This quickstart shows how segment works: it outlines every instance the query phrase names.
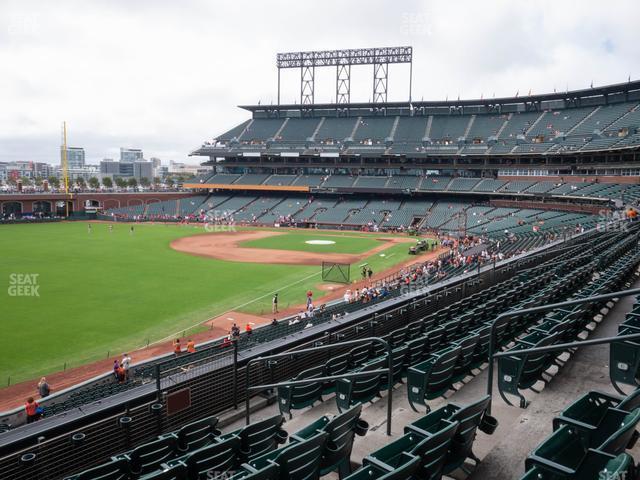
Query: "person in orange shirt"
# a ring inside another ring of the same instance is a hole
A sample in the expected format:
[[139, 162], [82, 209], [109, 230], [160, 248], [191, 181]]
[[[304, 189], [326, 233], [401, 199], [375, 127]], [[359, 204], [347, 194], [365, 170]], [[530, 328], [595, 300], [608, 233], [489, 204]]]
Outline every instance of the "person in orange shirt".
[[191, 339], [190, 338], [187, 344], [187, 352], [190, 353], [195, 353], [196, 351], [195, 342]]
[[180, 341], [179, 339], [175, 339], [173, 343], [173, 346], [174, 352], [176, 356], [180, 355], [181, 351], [181, 346]]
[[29, 397], [25, 405], [25, 409], [27, 417], [27, 424], [37, 421], [39, 417], [38, 411], [39, 405], [34, 399], [33, 397]]
[[250, 324], [248, 323], [247, 322], [245, 329], [246, 334], [252, 334], [252, 328]]

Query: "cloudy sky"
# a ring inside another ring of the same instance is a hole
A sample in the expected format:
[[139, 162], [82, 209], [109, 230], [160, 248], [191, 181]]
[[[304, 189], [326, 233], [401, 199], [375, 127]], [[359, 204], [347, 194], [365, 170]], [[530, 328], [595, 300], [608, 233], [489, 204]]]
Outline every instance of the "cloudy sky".
[[[372, 0], [275, 1], [151, 0], [59, 1], [3, 0], [0, 4], [0, 161], [28, 160], [58, 163], [62, 120], [68, 121], [70, 146], [84, 146], [89, 162], [96, 163], [103, 158], [117, 158], [120, 146], [143, 148], [146, 157], [184, 161], [191, 150], [249, 116], [235, 105], [275, 102], [277, 71], [275, 67], [275, 53], [287, 51], [410, 45], [414, 47], [413, 99], [471, 98], [545, 92], [617, 83], [640, 78], [640, 2], [634, 0], [601, 2], [589, 1], [524, 1], [516, 0], [458, 1]], [[371, 66], [362, 66], [352, 71], [352, 101], [368, 101], [371, 97]], [[408, 68], [398, 65], [389, 69], [389, 100], [408, 99]], [[316, 102], [333, 101], [334, 69], [327, 69], [316, 76]], [[299, 71], [283, 71], [282, 103], [292, 103], [299, 98]]]

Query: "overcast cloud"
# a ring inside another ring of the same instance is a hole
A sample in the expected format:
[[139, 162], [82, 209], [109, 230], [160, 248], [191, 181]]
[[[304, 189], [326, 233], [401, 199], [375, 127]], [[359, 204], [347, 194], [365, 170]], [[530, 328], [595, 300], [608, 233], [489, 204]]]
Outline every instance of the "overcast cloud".
[[[547, 92], [617, 83], [640, 78], [640, 3], [636, 0], [600, 2], [590, 1], [357, 1], [353, 0], [293, 1], [185, 1], [132, 0], [112, 1], [3, 1], [0, 5], [0, 161], [28, 160], [58, 163], [61, 123], [65, 119], [69, 127], [69, 145], [85, 147], [88, 161], [95, 164], [104, 157], [117, 158], [119, 146], [143, 148], [146, 158], [157, 156], [164, 160], [185, 160], [192, 149], [249, 117], [235, 105], [276, 102], [275, 54], [282, 51], [410, 45], [414, 47], [413, 99], [473, 98]], [[366, 101], [371, 98], [371, 66], [352, 70], [352, 101]], [[408, 67], [392, 66], [389, 73], [389, 100], [408, 99]], [[334, 69], [316, 74], [316, 102], [333, 101]], [[282, 103], [292, 103], [299, 98], [299, 71], [284, 71]]]

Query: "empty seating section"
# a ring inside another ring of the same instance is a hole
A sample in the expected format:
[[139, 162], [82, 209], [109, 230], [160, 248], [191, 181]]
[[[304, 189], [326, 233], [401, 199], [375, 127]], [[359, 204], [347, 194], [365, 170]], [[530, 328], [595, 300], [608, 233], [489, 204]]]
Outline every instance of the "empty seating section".
[[508, 182], [501, 180], [488, 179], [484, 179], [478, 183], [473, 189], [473, 191], [480, 192], [496, 192]]
[[459, 137], [463, 136], [470, 120], [471, 116], [467, 115], [434, 115], [433, 118], [430, 131], [428, 135], [432, 142], [437, 143], [445, 143], [450, 142], [457, 143]]
[[451, 177], [430, 175], [423, 178], [418, 190], [427, 191], [437, 191], [446, 190], [448, 185], [451, 180]]
[[231, 184], [238, 180], [242, 176], [239, 174], [230, 174], [218, 173], [209, 178], [208, 183], [215, 184]]
[[365, 188], [380, 189], [384, 188], [387, 182], [389, 177], [383, 176], [358, 176], [352, 186], [355, 188]]
[[500, 191], [505, 192], [509, 192], [518, 193], [522, 192], [526, 190], [534, 184], [534, 182], [526, 181], [511, 181], [506, 184]]
[[575, 108], [563, 110], [550, 111], [546, 112], [539, 122], [528, 132], [528, 137], [532, 137], [540, 135], [550, 139], [555, 137], [561, 133], [567, 134], [570, 129], [581, 122], [587, 116], [594, 111], [594, 107], [587, 107], [585, 108]]
[[467, 142], [481, 141], [483, 143], [487, 143], [489, 137], [496, 137], [508, 117], [507, 115], [476, 115], [473, 123], [466, 138]]
[[570, 136], [590, 136], [596, 131], [604, 131], [610, 125], [626, 113], [631, 109], [633, 104], [623, 103], [599, 107], [595, 113], [572, 131]]
[[294, 175], [279, 175], [275, 174], [268, 177], [263, 183], [264, 185], [279, 186], [287, 186], [292, 184], [298, 177]]
[[425, 135], [428, 117], [400, 117], [393, 139], [395, 143], [412, 143], [417, 144], [421, 143]]
[[302, 142], [311, 137], [321, 120], [317, 118], [313, 119], [302, 119], [290, 118], [280, 133], [279, 138], [275, 139], [278, 141], [287, 142], [295, 141], [293, 142]]
[[277, 205], [284, 200], [282, 197], [259, 197], [257, 200], [242, 208], [238, 211], [234, 213], [234, 220], [241, 222], [255, 222]]
[[249, 204], [254, 201], [257, 197], [249, 197], [240, 196], [236, 197], [232, 197], [216, 206], [216, 208], [208, 212], [216, 218], [227, 218], [232, 217], [235, 212], [241, 209]]
[[303, 185], [312, 187], [316, 187], [322, 184], [326, 176], [320, 175], [301, 175], [295, 179], [290, 185]]
[[315, 137], [316, 144], [326, 145], [331, 144], [342, 143], [344, 139], [350, 136], [356, 125], [357, 118], [326, 118]]
[[[524, 135], [532, 126], [540, 116], [541, 112], [528, 112], [524, 113], [513, 113], [507, 124], [498, 137], [501, 140], [515, 141], [519, 135]], [[513, 142], [512, 146], [516, 144]]]
[[307, 201], [301, 199], [291, 198], [286, 198], [268, 211], [263, 215], [260, 218], [261, 223], [265, 223], [269, 224], [285, 220], [291, 217], [307, 205]]
[[269, 174], [252, 174], [248, 173], [243, 175], [235, 181], [235, 185], [259, 185], [263, 183], [269, 176]]
[[438, 228], [446, 222], [452, 217], [464, 209], [466, 205], [455, 202], [439, 202], [433, 207], [432, 207], [429, 215], [426, 220], [425, 225], [428, 228]]
[[146, 215], [150, 216], [165, 215], [177, 215], [177, 210], [178, 204], [181, 200], [190, 201], [187, 199], [181, 199], [179, 200], [172, 200], [164, 201], [153, 203], [148, 204], [146, 211]]
[[363, 117], [361, 121], [359, 122], [358, 127], [354, 136], [354, 142], [360, 142], [370, 140], [374, 143], [379, 142], [384, 142], [390, 134], [393, 125], [395, 121], [395, 117], [383, 117], [379, 118], [373, 117]]
[[631, 127], [636, 128], [640, 127], [640, 105], [634, 105], [628, 108], [627, 112], [626, 112], [618, 119], [609, 125], [605, 130], [608, 131], [616, 132], [622, 129]]
[[328, 179], [324, 182], [323, 187], [327, 188], [342, 187], [348, 187], [352, 186], [356, 178], [348, 175], [332, 175], [327, 178]]
[[225, 142], [228, 142], [234, 139], [238, 139], [247, 126], [251, 123], [251, 120], [247, 120], [239, 125], [224, 133], [218, 136], [217, 140]]
[[454, 178], [449, 184], [447, 190], [450, 191], [471, 191], [473, 188], [480, 180], [479, 178], [464, 178]]
[[410, 176], [404, 175], [394, 176], [396, 175], [389, 177], [386, 187], [392, 189], [411, 190], [415, 190], [418, 186], [422, 177], [414, 176]]
[[265, 142], [274, 137], [283, 124], [285, 120], [281, 119], [255, 119], [251, 125], [246, 129], [240, 140], [243, 142]]

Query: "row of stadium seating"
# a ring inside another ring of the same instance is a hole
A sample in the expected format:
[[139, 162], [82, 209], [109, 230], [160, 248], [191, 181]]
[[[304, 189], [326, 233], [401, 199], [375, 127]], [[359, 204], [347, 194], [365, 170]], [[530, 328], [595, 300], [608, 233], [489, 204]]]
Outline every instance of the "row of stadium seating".
[[598, 106], [494, 115], [453, 113], [445, 115], [334, 118], [330, 117], [270, 119], [254, 118], [218, 136], [213, 144], [214, 148], [235, 151], [284, 150], [343, 151], [347, 153], [404, 153], [413, 152], [458, 154], [463, 153], [487, 154], [522, 153], [543, 153], [548, 151], [579, 150], [584, 151], [626, 147], [639, 144], [637, 130], [640, 125], [640, 109], [637, 101]]
[[[538, 210], [477, 206], [461, 202], [418, 200], [339, 200], [319, 197], [310, 199], [296, 197], [264, 196], [258, 197], [238, 195], [229, 197], [213, 195], [208, 198], [198, 197], [194, 200], [180, 199], [179, 204], [190, 204], [190, 213], [207, 222], [234, 222], [244, 224], [271, 225], [279, 223], [308, 222], [329, 225], [371, 226], [375, 224], [380, 228], [413, 227], [455, 233], [460, 231], [460, 219], [457, 215], [464, 212], [463, 222], [470, 233], [495, 237], [503, 236], [505, 230], [513, 234], [527, 234], [535, 227], [536, 232], [561, 231], [566, 227], [574, 228], [578, 224], [587, 228], [595, 225], [598, 219], [593, 215]], [[152, 204], [154, 211], [164, 211], [176, 205], [175, 200]], [[129, 218], [165, 218], [135, 214]], [[125, 215], [122, 209], [108, 211], [121, 216]]]
[[333, 417], [323, 416], [300, 430], [290, 434], [283, 429], [284, 418], [278, 414], [225, 434], [218, 429], [218, 418], [210, 417], [186, 425], [174, 432], [160, 436], [155, 440], [138, 446], [132, 450], [115, 456], [108, 462], [69, 477], [64, 480], [197, 480], [223, 476], [232, 480], [249, 479], [274, 480], [312, 480], [336, 471], [343, 480], [360, 480], [425, 478], [435, 480], [463, 466], [468, 458], [478, 461], [473, 450], [477, 429], [491, 435], [495, 429], [486, 412], [489, 401], [488, 395], [470, 404], [464, 405], [449, 404], [404, 426], [404, 435], [362, 458], [362, 466], [352, 473], [351, 456], [355, 437], [367, 435], [369, 424], [361, 418], [362, 405], [357, 405]]
[[[247, 173], [243, 175], [218, 173], [202, 179], [201, 184], [230, 185], [285, 185], [280, 183], [282, 177], [288, 177], [286, 185], [303, 185], [315, 188], [366, 188], [378, 190], [395, 189], [430, 192], [458, 192], [525, 194], [547, 194], [556, 196], [589, 197], [605, 199], [618, 199], [624, 196], [634, 200], [640, 199], [640, 185], [586, 182], [513, 181], [484, 178], [456, 177], [434, 175], [422, 176], [412, 176], [406, 175], [392, 176], [340, 175], [275, 175]], [[278, 177], [274, 181], [271, 177]]]

